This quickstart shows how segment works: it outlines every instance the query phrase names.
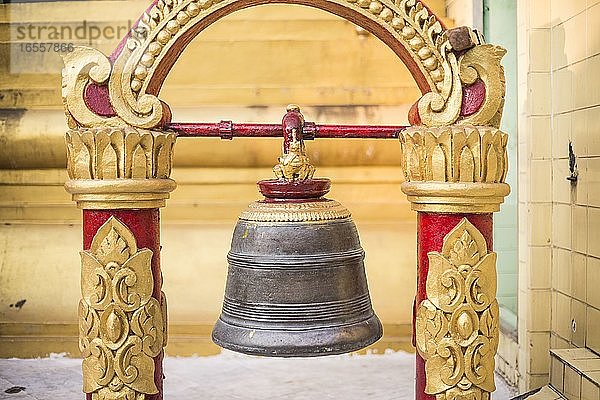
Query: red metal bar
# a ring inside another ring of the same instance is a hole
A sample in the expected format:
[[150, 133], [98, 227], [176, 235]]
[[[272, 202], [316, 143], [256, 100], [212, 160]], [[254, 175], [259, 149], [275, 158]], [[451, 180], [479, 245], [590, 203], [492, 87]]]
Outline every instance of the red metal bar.
[[[220, 137], [223, 139], [231, 139], [234, 137], [283, 137], [283, 133], [281, 124], [235, 124], [230, 121], [222, 121], [218, 123], [171, 123], [165, 127], [170, 130], [175, 131], [178, 137]], [[303, 139], [310, 140], [316, 138], [359, 138], [382, 139], [397, 139], [400, 131], [407, 126], [389, 126], [335, 125], [320, 125], [310, 122], [305, 122]]]

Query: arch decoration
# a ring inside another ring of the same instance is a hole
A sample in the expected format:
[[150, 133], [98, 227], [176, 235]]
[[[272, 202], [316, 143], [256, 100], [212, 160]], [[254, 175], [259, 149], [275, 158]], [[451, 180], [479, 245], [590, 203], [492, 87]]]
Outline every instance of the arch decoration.
[[[422, 93], [409, 112], [410, 127], [320, 125], [302, 120], [297, 127], [306, 139], [327, 137], [400, 139], [405, 180], [402, 187], [418, 217], [418, 278], [415, 304], [416, 398], [427, 400], [489, 399], [494, 389], [494, 357], [498, 344], [498, 308], [496, 300], [496, 257], [493, 251], [492, 218], [510, 189], [505, 182], [508, 163], [506, 149], [508, 135], [500, 130], [505, 91], [504, 71], [500, 63], [506, 50], [486, 42], [468, 27], [449, 29], [420, 0], [155, 0], [145, 11], [110, 56], [90, 47], [78, 47], [64, 58], [62, 94], [68, 128], [66, 136], [69, 180], [65, 186], [83, 211], [82, 300], [80, 311], [80, 345], [84, 358], [84, 390], [89, 400], [119, 399], [162, 400], [162, 348], [166, 342], [166, 299], [161, 290], [159, 211], [177, 185], [170, 177], [173, 151], [178, 138], [209, 136], [231, 139], [237, 136], [265, 137], [270, 136], [286, 137], [285, 124], [235, 124], [231, 122], [182, 124], [173, 122], [170, 107], [159, 98], [162, 84], [185, 47], [208, 26], [234, 11], [263, 4], [282, 3], [315, 7], [337, 15], [366, 29], [386, 44], [407, 66]], [[296, 174], [284, 161], [292, 158], [286, 150], [276, 173], [281, 180]], [[300, 175], [311, 176], [315, 168], [307, 167]]]

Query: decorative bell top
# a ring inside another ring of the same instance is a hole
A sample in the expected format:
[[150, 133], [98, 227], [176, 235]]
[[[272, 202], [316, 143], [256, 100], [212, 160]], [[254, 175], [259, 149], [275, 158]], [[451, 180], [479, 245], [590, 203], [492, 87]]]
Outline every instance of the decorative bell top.
[[273, 167], [276, 179], [258, 181], [258, 186], [265, 199], [251, 204], [240, 214], [240, 219], [249, 221], [260, 222], [323, 221], [350, 218], [350, 212], [338, 202], [324, 197], [330, 191], [331, 181], [326, 178], [312, 178], [316, 168], [311, 164], [307, 155], [303, 139], [304, 118], [297, 105], [289, 105], [282, 121], [283, 139], [283, 155], [278, 159], [279, 163]]
[[272, 168], [277, 179], [260, 181], [258, 185], [261, 192], [267, 199], [311, 199], [320, 198], [329, 192], [331, 183], [329, 179], [323, 178], [313, 178], [316, 169], [311, 163], [307, 155], [303, 138], [304, 118], [297, 105], [292, 104], [287, 106], [287, 111], [282, 120], [283, 139], [283, 155], [278, 159], [279, 163]]

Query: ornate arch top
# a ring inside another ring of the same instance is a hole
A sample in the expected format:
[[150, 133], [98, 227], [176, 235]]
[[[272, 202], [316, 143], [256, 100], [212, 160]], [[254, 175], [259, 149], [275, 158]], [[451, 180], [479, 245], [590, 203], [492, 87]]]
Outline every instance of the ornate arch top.
[[190, 41], [207, 27], [221, 18], [237, 10], [264, 4], [281, 3], [310, 6], [330, 12], [363, 27], [384, 42], [407, 66], [423, 95], [412, 108], [409, 119], [412, 125], [441, 126], [457, 123], [499, 126], [504, 100], [504, 73], [499, 61], [506, 51], [500, 47], [482, 44], [469, 28], [446, 29], [441, 21], [420, 0], [155, 0], [139, 19], [109, 58], [94, 48], [78, 47], [66, 56], [63, 74], [63, 100], [70, 127], [105, 127], [126, 125], [146, 129], [158, 129], [171, 121], [170, 107], [158, 98], [161, 87], [171, 68]]

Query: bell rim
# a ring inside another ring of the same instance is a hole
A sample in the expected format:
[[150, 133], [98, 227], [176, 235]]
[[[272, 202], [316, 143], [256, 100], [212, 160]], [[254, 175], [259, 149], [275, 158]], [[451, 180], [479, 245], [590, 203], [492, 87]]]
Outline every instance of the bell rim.
[[[378, 317], [373, 313], [370, 317], [362, 321], [346, 324], [331, 325], [323, 327], [293, 330], [277, 329], [259, 329], [239, 326], [228, 323], [219, 318], [215, 325], [211, 336], [214, 343], [225, 349], [249, 355], [281, 358], [318, 357], [351, 353], [365, 348], [381, 339], [383, 335], [383, 327]], [[348, 339], [348, 333], [356, 332], [360, 333], [356, 338]], [[237, 340], [237, 344], [232, 340], [225, 340], [225, 336]], [[346, 338], [341, 342], [340, 337]]]

